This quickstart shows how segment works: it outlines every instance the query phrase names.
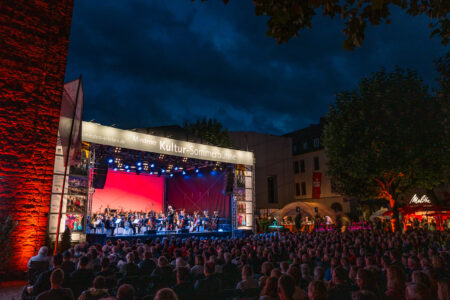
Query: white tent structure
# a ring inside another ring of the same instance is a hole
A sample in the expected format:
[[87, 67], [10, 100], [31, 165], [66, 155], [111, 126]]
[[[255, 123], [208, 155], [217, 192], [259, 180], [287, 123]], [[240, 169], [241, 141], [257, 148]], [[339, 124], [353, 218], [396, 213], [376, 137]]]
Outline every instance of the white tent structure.
[[310, 202], [299, 201], [288, 204], [281, 209], [271, 214], [274, 217], [280, 219], [286, 216], [296, 216], [297, 214], [296, 208], [300, 206], [300, 210], [303, 217], [308, 216], [310, 219], [316, 215], [315, 208], [317, 206], [319, 215], [324, 216], [330, 216], [335, 222], [336, 216], [335, 211], [329, 207], [323, 204], [316, 202]]
[[376, 217], [381, 218], [390, 218], [390, 216], [383, 216], [383, 215], [387, 210], [388, 212], [388, 209], [383, 207], [373, 213], [369, 218], [370, 221], [374, 221]]

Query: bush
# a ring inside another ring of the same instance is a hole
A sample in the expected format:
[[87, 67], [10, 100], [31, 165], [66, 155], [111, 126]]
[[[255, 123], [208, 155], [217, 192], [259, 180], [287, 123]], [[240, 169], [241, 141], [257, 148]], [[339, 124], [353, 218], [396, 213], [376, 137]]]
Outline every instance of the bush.
[[12, 216], [7, 216], [6, 218], [2, 217], [0, 219], [0, 257], [2, 258], [0, 261], [0, 271], [6, 271], [8, 266], [11, 255], [11, 235], [19, 222], [13, 220]]

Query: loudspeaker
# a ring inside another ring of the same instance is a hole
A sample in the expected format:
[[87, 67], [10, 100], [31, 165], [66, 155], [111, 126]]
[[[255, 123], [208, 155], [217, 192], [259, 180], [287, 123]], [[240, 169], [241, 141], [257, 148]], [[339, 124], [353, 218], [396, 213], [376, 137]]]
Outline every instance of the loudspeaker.
[[93, 187], [96, 189], [103, 189], [107, 178], [108, 167], [107, 158], [105, 157], [98, 162], [97, 167], [94, 171], [93, 178]]
[[233, 193], [234, 185], [234, 176], [235, 178], [234, 171], [232, 170], [228, 170], [226, 177], [226, 181], [225, 194], [227, 194], [228, 195]]
[[152, 234], [156, 234], [157, 230], [147, 230], [143, 233], [146, 235]]

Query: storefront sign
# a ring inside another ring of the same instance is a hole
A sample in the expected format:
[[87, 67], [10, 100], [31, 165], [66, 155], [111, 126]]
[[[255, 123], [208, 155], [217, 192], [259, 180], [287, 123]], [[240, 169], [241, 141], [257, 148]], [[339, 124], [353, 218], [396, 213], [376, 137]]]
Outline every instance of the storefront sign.
[[420, 198], [416, 195], [418, 194], [414, 194], [410, 201], [410, 204], [430, 204], [431, 202], [429, 198], [425, 195], [424, 195]]

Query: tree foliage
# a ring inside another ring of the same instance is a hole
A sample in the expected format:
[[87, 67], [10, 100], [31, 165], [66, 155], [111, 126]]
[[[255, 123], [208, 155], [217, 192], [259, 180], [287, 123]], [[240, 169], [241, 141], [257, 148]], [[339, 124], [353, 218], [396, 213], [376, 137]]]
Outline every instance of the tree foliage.
[[62, 253], [71, 248], [71, 232], [68, 226], [67, 227], [66, 225], [65, 230], [62, 235], [60, 243], [58, 245], [58, 250], [61, 254]]
[[202, 141], [218, 147], [232, 148], [233, 145], [229, 137], [227, 129], [223, 128], [222, 124], [215, 119], [208, 119], [204, 118], [193, 123], [186, 121], [185, 122], [183, 127], [192, 135], [202, 139]]
[[0, 220], [0, 257], [2, 258], [0, 261], [0, 271], [5, 271], [9, 263], [9, 260], [11, 256], [11, 235], [14, 230], [18, 224], [18, 222], [13, 220], [12, 216], [8, 216], [6, 217], [1, 217]]
[[380, 71], [362, 80], [357, 90], [337, 94], [335, 104], [330, 107], [323, 138], [329, 168], [328, 172], [340, 193], [364, 199], [380, 198], [388, 200], [395, 213], [398, 209], [398, 201], [399, 195], [413, 188], [431, 189], [448, 178], [446, 174], [445, 167], [449, 155], [446, 137], [443, 128], [448, 119], [443, 110], [444, 101], [436, 95], [432, 95], [414, 70], [404, 71], [397, 68], [392, 72]]
[[[445, 46], [448, 43], [450, 34], [450, 23], [448, 19], [448, 14], [450, 10], [450, 1], [444, 0], [431, 0], [427, 1], [409, 0], [252, 0], [255, 6], [256, 16], [265, 15], [269, 17], [267, 24], [268, 28], [266, 35], [273, 38], [279, 43], [287, 42], [290, 38], [299, 36], [299, 31], [312, 28], [312, 20], [317, 14], [321, 14], [332, 19], [336, 16], [340, 16], [345, 25], [343, 32], [346, 38], [343, 43], [343, 48], [349, 50], [353, 50], [355, 46], [360, 47], [364, 39], [366, 27], [369, 25], [375, 26], [383, 23], [390, 24], [391, 7], [398, 7], [405, 11], [408, 15], [413, 16], [426, 15], [430, 20], [429, 26], [432, 30], [431, 37], [438, 35]], [[226, 4], [228, 0], [223, 0]]]

